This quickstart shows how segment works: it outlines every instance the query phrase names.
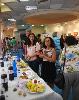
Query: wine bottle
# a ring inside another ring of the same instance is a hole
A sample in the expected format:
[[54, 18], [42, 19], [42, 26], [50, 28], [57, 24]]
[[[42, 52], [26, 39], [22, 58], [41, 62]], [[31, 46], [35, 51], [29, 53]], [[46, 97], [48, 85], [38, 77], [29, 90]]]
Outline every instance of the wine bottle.
[[5, 100], [5, 98], [4, 89], [2, 85], [1, 87], [0, 96], [0, 100]]
[[14, 76], [13, 67], [11, 64], [9, 68], [8, 67], [9, 75], [9, 80], [12, 80], [10, 81], [14, 80]]
[[7, 75], [4, 69], [2, 70], [1, 79], [1, 83], [5, 90], [6, 91], [8, 91], [8, 82]]
[[1, 67], [4, 67], [4, 62], [2, 60], [1, 65]]

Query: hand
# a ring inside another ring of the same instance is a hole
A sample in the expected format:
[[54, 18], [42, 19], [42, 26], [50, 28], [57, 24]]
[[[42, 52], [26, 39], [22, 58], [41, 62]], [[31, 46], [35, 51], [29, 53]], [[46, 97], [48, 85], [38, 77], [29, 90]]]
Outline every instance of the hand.
[[27, 60], [30, 60], [32, 58], [29, 56], [28, 55]]
[[36, 55], [39, 56], [40, 54], [39, 50], [38, 52], [37, 50]]
[[25, 59], [30, 60], [31, 57], [26, 55], [25, 54]]
[[41, 58], [44, 58], [44, 54], [39, 54], [40, 59]]
[[25, 55], [25, 59], [27, 59], [27, 55]]

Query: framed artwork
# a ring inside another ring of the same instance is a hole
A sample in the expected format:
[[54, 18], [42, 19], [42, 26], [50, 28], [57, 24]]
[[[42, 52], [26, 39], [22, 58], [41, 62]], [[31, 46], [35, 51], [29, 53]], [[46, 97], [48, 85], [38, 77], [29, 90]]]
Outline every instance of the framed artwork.
[[73, 35], [76, 36], [78, 35], [78, 32], [74, 32]]

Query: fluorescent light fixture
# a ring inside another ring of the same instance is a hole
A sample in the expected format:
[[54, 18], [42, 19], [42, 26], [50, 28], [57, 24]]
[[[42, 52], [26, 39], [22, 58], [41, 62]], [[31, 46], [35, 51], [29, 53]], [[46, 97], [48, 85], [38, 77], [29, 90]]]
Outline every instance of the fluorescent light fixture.
[[32, 25], [32, 27], [34, 26], [36, 25]]
[[28, 0], [19, 0], [22, 1], [30, 1]]
[[6, 5], [3, 3], [1, 3], [1, 6]]
[[41, 25], [39, 26], [43, 26], [45, 25]]
[[10, 21], [17, 21], [14, 19], [7, 19]]
[[37, 8], [37, 6], [26, 6], [25, 9], [28, 10], [36, 10]]
[[20, 25], [23, 26], [24, 28], [24, 25]]

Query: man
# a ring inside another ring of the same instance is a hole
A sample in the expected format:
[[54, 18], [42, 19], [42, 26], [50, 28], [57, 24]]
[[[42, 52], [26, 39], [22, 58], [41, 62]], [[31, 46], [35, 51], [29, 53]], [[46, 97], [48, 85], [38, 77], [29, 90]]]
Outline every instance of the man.
[[[23, 47], [24, 57], [26, 55], [26, 51], [27, 53], [26, 48], [28, 44], [29, 38], [28, 37], [31, 32], [31, 30], [26, 31], [28, 30], [26, 30], [25, 37], [24, 38], [24, 42], [22, 43]], [[25, 57], [25, 58], [26, 58], [27, 57]]]
[[31, 30], [27, 30], [29, 31], [26, 31], [25, 36], [26, 34], [24, 41], [26, 42], [23, 44], [28, 45], [28, 39], [29, 41], [28, 37], [31, 32]]

